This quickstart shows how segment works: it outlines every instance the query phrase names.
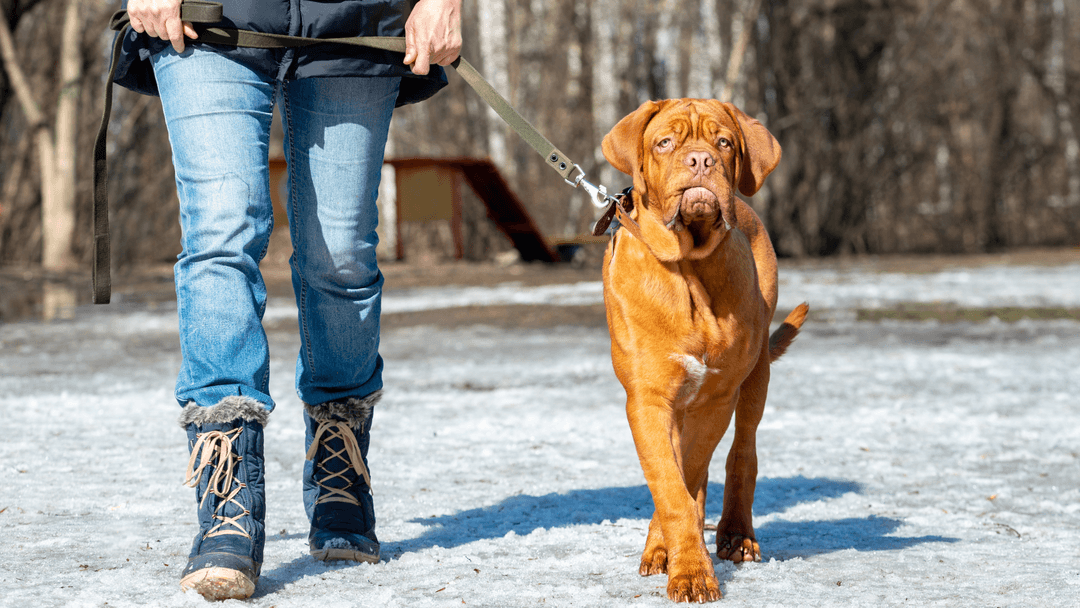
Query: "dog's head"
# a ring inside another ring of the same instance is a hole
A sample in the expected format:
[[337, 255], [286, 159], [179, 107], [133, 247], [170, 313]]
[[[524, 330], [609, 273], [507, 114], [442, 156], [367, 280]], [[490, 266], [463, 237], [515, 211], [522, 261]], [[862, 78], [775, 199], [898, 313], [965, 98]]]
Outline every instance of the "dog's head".
[[[636, 213], [643, 232], [655, 233], [657, 241], [668, 241], [667, 247], [659, 243], [649, 245], [659, 257], [683, 258], [690, 252], [715, 243], [727, 229], [737, 225], [735, 214], [735, 189], [749, 197], [758, 191], [767, 176], [779, 163], [781, 152], [778, 142], [763, 125], [731, 104], [714, 100], [679, 99], [645, 103], [618, 123], [604, 139], [602, 145], [604, 155], [613, 167], [634, 177], [634, 187], [646, 207]], [[666, 236], [644, 226], [658, 223], [667, 231], [680, 232], [689, 227], [689, 234]], [[677, 249], [664, 254], [657, 250], [670, 250], [673, 245]]]

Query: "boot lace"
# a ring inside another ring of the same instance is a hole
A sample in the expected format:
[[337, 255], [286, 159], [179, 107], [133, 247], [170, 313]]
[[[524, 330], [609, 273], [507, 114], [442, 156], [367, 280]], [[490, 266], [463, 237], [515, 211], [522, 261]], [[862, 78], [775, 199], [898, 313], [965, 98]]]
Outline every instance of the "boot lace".
[[[307, 460], [315, 461], [318, 449], [325, 434], [327, 456], [314, 464], [328, 475], [322, 478], [316, 477], [316, 483], [325, 493], [321, 492], [315, 504], [330, 502], [343, 502], [359, 506], [359, 500], [348, 491], [354, 484], [345, 476], [350, 467], [362, 476], [370, 491], [371, 483], [369, 472], [363, 461], [358, 443], [353, 431], [348, 425], [332, 420], [320, 422], [306, 456]], [[337, 488], [326, 485], [330, 480], [340, 477], [345, 483], [344, 488]], [[334, 472], [329, 466], [331, 459], [337, 459], [347, 465]], [[328, 444], [333, 439], [341, 439], [343, 446], [340, 450], [333, 450]]]
[[[250, 514], [249, 510], [235, 498], [246, 485], [236, 479], [234, 472], [236, 466], [243, 458], [233, 452], [233, 443], [242, 431], [242, 426], [226, 432], [216, 430], [197, 434], [197, 439], [191, 451], [184, 486], [197, 487], [204, 471], [208, 466], [212, 466], [207, 484], [207, 488], [200, 502], [201, 508], [211, 493], [221, 499], [212, 518], [221, 521], [209, 529], [203, 538], [208, 538], [221, 535], [240, 535], [251, 538], [239, 521]], [[222, 512], [226, 504], [231, 502], [243, 511], [238, 515], [230, 517], [225, 516]]]

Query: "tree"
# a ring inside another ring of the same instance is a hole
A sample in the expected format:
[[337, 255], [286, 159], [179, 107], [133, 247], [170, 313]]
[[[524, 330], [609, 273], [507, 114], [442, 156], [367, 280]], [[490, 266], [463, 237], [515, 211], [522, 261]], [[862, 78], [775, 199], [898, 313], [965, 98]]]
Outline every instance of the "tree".
[[23, 71], [6, 15], [0, 14], [0, 55], [12, 86], [32, 132], [38, 154], [41, 190], [42, 228], [42, 266], [48, 270], [65, 270], [74, 266], [72, 242], [74, 236], [76, 183], [75, 160], [77, 143], [78, 109], [82, 71], [80, 12], [81, 0], [66, 0], [60, 47], [59, 75], [60, 83], [60, 94], [57, 100], [54, 123], [50, 125]]

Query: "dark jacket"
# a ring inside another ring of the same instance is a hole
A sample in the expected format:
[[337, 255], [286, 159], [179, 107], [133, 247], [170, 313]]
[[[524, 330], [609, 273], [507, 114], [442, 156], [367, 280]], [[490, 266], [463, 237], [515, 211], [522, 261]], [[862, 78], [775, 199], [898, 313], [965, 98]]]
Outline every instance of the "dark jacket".
[[[402, 36], [412, 2], [405, 0], [222, 0], [224, 16], [218, 27], [319, 38], [357, 36]], [[185, 44], [206, 46], [241, 61], [262, 74], [283, 79], [344, 76], [402, 76], [397, 106], [421, 101], [433, 95], [447, 83], [445, 73], [439, 66], [433, 66], [428, 76], [415, 76], [402, 61], [402, 54], [348, 46], [320, 45], [298, 49], [259, 49], [205, 44], [189, 39]], [[158, 95], [157, 87], [149, 57], [167, 47], [169, 42], [129, 30], [114, 80], [117, 84], [144, 94]]]

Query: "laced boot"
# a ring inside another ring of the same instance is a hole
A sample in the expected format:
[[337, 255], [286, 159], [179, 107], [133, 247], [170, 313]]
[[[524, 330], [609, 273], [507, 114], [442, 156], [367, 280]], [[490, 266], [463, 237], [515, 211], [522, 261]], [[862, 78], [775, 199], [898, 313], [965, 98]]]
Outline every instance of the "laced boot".
[[196, 489], [197, 512], [200, 529], [194, 540], [190, 556], [182, 575], [181, 587], [185, 590], [193, 589], [209, 600], [242, 599], [252, 596], [260, 572], [265, 538], [265, 506], [263, 429], [268, 419], [268, 412], [263, 404], [245, 397], [230, 397], [211, 407], [201, 407], [193, 403], [184, 408], [180, 421], [188, 435], [190, 455], [185, 484]]
[[382, 393], [377, 392], [362, 399], [349, 399], [343, 403], [332, 402], [314, 406], [305, 404], [306, 446], [307, 450], [304, 474], [304, 502], [311, 525], [309, 536], [310, 553], [317, 559], [325, 561], [341, 559], [374, 563], [379, 561], [380, 546], [375, 533], [375, 521], [370, 476], [367, 468], [366, 457], [369, 445], [372, 409]]

